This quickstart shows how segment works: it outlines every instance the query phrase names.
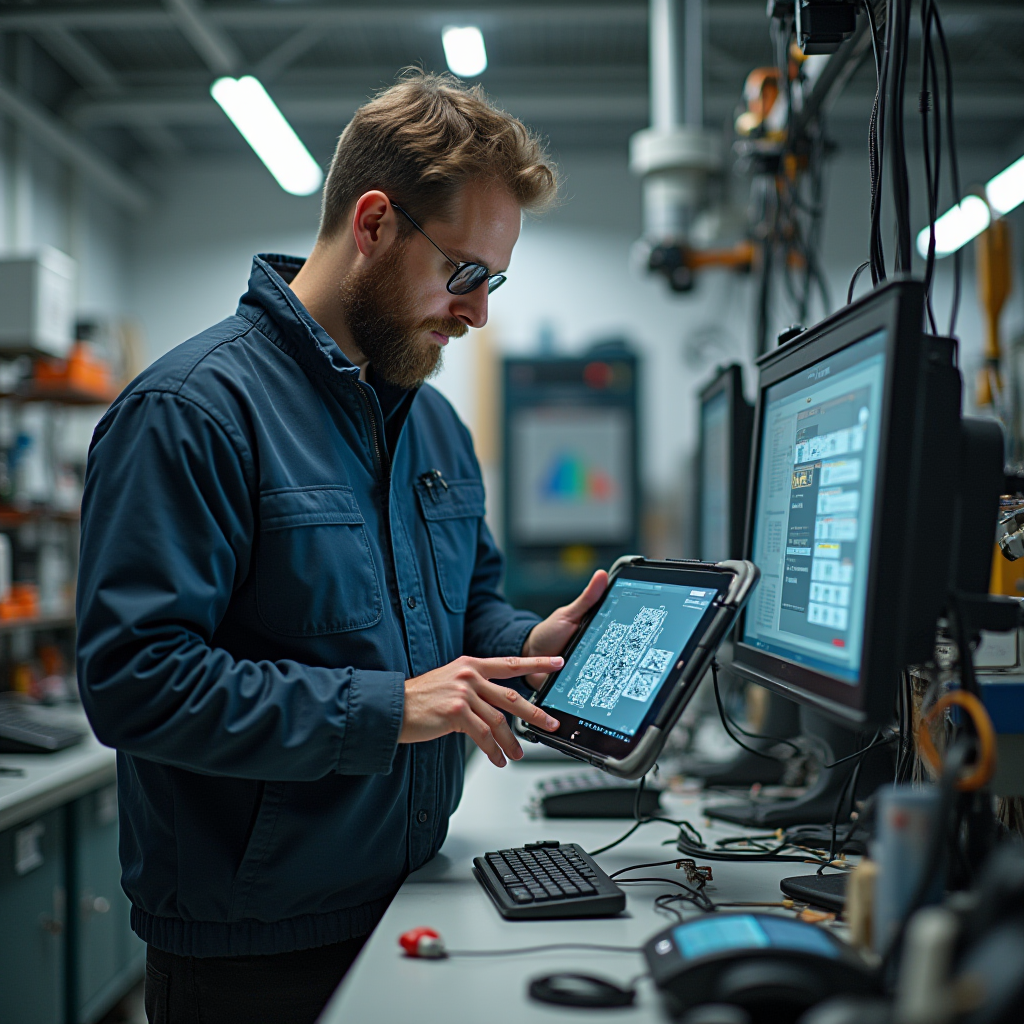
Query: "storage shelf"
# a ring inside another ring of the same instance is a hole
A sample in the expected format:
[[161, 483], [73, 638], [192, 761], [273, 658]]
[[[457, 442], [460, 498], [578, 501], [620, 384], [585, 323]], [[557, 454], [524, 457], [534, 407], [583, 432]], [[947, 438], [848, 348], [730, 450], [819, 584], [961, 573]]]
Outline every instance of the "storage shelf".
[[48, 388], [30, 384], [4, 396], [24, 402], [37, 402], [48, 401], [60, 404], [81, 406], [94, 405], [107, 406], [111, 404], [120, 392], [113, 389], [109, 392], [101, 395], [87, 391], [82, 391], [72, 388]]
[[0, 506], [0, 530], [16, 527], [27, 523], [45, 520], [74, 523], [80, 520], [81, 514], [79, 509], [65, 510], [59, 510], [43, 507], [20, 509], [7, 506]]
[[37, 631], [48, 629], [73, 629], [76, 625], [76, 617], [71, 614], [29, 617], [16, 619], [0, 619], [0, 636], [7, 635], [13, 632], [26, 629]]

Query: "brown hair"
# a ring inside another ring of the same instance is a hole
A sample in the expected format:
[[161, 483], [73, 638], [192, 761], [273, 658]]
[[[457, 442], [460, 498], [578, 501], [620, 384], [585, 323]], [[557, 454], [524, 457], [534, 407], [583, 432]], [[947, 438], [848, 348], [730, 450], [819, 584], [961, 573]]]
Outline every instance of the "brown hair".
[[490, 179], [506, 189], [523, 210], [538, 211], [552, 204], [557, 192], [557, 172], [538, 136], [517, 119], [492, 105], [479, 85], [469, 88], [451, 75], [428, 74], [416, 68], [405, 70], [398, 83], [384, 90], [357, 110], [339, 139], [324, 188], [320, 235], [328, 238], [342, 226], [347, 211], [363, 193], [377, 188], [419, 220], [446, 215], [462, 187], [471, 179]]

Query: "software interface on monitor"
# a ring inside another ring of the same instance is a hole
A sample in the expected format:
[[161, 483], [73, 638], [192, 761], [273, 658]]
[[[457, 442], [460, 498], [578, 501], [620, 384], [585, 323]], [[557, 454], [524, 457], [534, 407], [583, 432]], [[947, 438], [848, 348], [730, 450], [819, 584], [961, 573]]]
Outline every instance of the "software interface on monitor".
[[702, 439], [700, 497], [700, 528], [699, 547], [700, 557], [706, 561], [719, 562], [732, 556], [729, 547], [731, 510], [730, 506], [729, 411], [729, 397], [725, 391], [719, 391], [702, 405]]
[[769, 387], [764, 395], [752, 556], [761, 571], [761, 581], [748, 606], [744, 629], [744, 642], [855, 684], [859, 676], [884, 382], [886, 332], [880, 331]]
[[543, 706], [573, 714], [606, 735], [626, 739], [636, 733], [662, 685], [717, 593], [715, 589], [621, 579], [615, 582], [604, 603], [543, 702]]

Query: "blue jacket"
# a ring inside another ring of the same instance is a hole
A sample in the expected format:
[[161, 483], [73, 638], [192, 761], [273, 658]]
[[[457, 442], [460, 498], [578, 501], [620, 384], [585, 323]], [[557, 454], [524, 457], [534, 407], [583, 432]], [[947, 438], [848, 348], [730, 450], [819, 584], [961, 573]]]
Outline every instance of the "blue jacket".
[[122, 877], [136, 933], [157, 947], [181, 955], [212, 956], [277, 953], [335, 942], [370, 931], [405, 876], [436, 854], [462, 792], [463, 736], [413, 745], [399, 745], [405, 680], [460, 657], [518, 654], [536, 617], [513, 610], [500, 595], [502, 560], [484, 520], [484, 490], [470, 435], [444, 397], [427, 385], [402, 399], [405, 419], [390, 459], [379, 398], [286, 286], [302, 261], [258, 256], [236, 314], [173, 350], [140, 375], [105, 414], [93, 437], [85, 483], [78, 595], [78, 676], [83, 702], [98, 738], [118, 750]]

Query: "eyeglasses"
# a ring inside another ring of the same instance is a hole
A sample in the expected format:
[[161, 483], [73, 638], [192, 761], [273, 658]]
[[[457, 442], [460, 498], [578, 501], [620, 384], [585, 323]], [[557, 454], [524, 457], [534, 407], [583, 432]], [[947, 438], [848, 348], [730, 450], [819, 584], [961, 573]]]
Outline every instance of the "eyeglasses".
[[396, 203], [392, 203], [393, 207], [405, 216], [414, 227], [456, 268], [448, 280], [446, 287], [448, 292], [455, 295], [465, 295], [477, 289], [486, 281], [488, 294], [492, 292], [507, 280], [504, 274], [491, 275], [487, 267], [477, 262], [457, 262], [447, 255], [406, 211]]

